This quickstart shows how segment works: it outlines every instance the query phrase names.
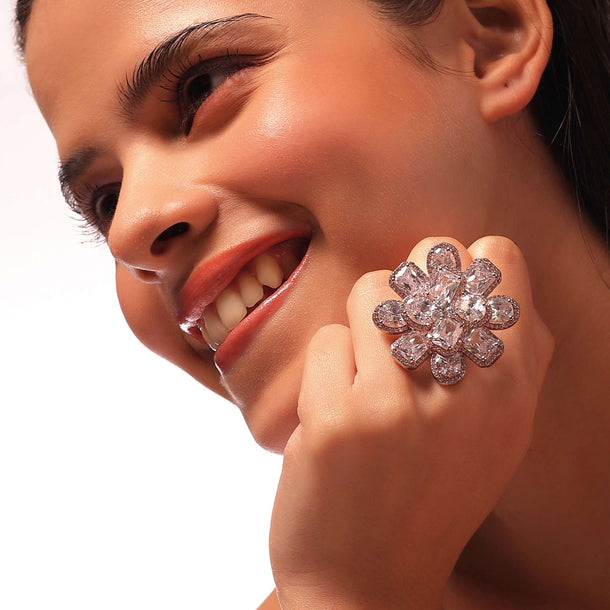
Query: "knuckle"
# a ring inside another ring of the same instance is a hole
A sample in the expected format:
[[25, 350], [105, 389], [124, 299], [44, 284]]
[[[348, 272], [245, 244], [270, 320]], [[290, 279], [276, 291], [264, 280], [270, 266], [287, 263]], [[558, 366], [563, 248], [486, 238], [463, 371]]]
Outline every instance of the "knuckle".
[[319, 420], [317, 427], [313, 427], [308, 431], [307, 442], [310, 454], [315, 458], [320, 459], [327, 459], [327, 456], [336, 455], [344, 450], [347, 446], [357, 443], [357, 436], [343, 417], [334, 417], [326, 415], [320, 422]]
[[392, 272], [388, 270], [377, 270], [367, 272], [361, 276], [355, 283], [352, 289], [351, 294], [359, 295], [368, 293], [373, 290], [376, 290], [387, 287], [389, 276]]
[[450, 243], [459, 249], [464, 247], [457, 239], [447, 236], [429, 236], [419, 241], [414, 247], [412, 251], [420, 251], [426, 253], [433, 247], [439, 243], [444, 242]]
[[310, 354], [318, 352], [325, 352], [329, 346], [333, 345], [335, 340], [338, 338], [342, 338], [345, 333], [349, 333], [349, 329], [341, 324], [333, 323], [334, 324], [325, 325], [317, 329], [309, 342], [308, 349]]
[[520, 249], [513, 240], [505, 236], [495, 236], [485, 236], [473, 242], [469, 249], [474, 256], [484, 256], [491, 259], [494, 262], [499, 262], [505, 267], [514, 268], [525, 264], [524, 257]]
[[391, 270], [379, 270], [368, 272], [358, 278], [352, 287], [347, 299], [347, 305], [348, 309], [352, 307], [363, 297], [372, 293], [379, 293], [388, 290], [389, 278], [391, 274]]
[[550, 362], [555, 351], [556, 343], [555, 338], [550, 330], [547, 325], [543, 322], [541, 332], [542, 335], [543, 351], [547, 365]]

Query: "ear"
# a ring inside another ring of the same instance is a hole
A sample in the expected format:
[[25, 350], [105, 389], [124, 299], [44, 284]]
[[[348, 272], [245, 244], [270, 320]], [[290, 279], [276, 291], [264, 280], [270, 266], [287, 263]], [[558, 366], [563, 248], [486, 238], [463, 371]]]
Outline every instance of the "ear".
[[474, 52], [474, 72], [479, 90], [480, 108], [484, 120], [489, 123], [514, 114], [526, 107], [535, 94], [550, 55], [553, 36], [552, 16], [545, 0], [464, 0], [471, 15], [466, 40]]

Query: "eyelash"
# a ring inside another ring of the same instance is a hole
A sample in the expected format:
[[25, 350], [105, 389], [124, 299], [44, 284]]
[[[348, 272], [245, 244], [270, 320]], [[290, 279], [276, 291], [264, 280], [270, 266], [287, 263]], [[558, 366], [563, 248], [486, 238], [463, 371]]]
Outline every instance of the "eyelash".
[[[161, 101], [177, 105], [180, 118], [179, 131], [184, 137], [190, 134], [193, 122], [199, 108], [204, 104], [237, 73], [246, 68], [262, 64], [267, 58], [240, 55], [238, 51], [232, 53], [227, 49], [226, 55], [203, 60], [200, 55], [187, 63], [180, 61], [164, 77], [165, 84], [161, 85], [162, 89], [171, 92], [172, 96]], [[74, 193], [71, 207], [76, 211], [83, 223], [83, 232], [93, 237], [93, 241], [102, 241], [109, 230], [114, 212], [104, 217], [99, 213], [99, 206], [105, 197], [112, 194], [118, 199], [120, 184], [106, 184], [100, 187], [86, 183], [83, 187], [84, 194]], [[194, 102], [188, 102], [185, 97], [188, 92], [188, 88], [197, 78], [207, 75], [211, 77], [221, 74], [224, 79], [207, 95]]]
[[76, 193], [72, 197], [70, 202], [70, 207], [75, 211], [82, 226], [81, 227], [82, 232], [94, 242], [103, 241], [109, 229], [114, 213], [114, 208], [112, 213], [109, 217], [105, 218], [99, 213], [99, 205], [105, 196], [112, 194], [118, 199], [120, 187], [119, 183], [111, 183], [100, 187], [88, 184], [83, 185], [84, 194]]
[[[200, 106], [204, 104], [226, 82], [243, 69], [259, 65], [264, 62], [264, 58], [254, 56], [240, 55], [238, 49], [233, 53], [227, 49], [225, 55], [203, 60], [199, 54], [196, 59], [186, 63], [179, 61], [177, 66], [173, 68], [164, 76], [168, 84], [161, 87], [173, 94], [172, 98], [163, 100], [172, 103], [177, 104], [180, 116], [180, 133], [189, 136], [194, 118]], [[189, 86], [199, 78], [207, 75], [211, 77], [221, 75], [224, 79], [210, 93], [198, 102], [192, 103], [185, 99]]]

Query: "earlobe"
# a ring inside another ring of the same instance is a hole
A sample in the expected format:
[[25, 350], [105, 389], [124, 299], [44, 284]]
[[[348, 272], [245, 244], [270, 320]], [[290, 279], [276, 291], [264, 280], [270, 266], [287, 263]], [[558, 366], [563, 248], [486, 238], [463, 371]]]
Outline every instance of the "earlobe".
[[492, 123], [516, 113], [525, 108], [534, 96], [550, 55], [553, 35], [552, 17], [546, 0], [465, 0], [471, 15], [468, 42], [474, 52], [474, 72], [480, 92], [480, 109], [485, 122]]

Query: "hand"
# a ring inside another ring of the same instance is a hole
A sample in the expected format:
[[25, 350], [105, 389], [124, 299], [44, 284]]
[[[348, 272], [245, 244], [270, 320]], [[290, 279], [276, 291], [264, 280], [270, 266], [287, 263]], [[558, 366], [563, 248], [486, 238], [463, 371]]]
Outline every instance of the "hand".
[[464, 379], [455, 386], [440, 386], [432, 377], [427, 362], [414, 371], [403, 370], [389, 353], [394, 337], [377, 330], [370, 317], [377, 302], [398, 298], [388, 285], [389, 270], [367, 273], [356, 282], [347, 300], [348, 327], [338, 324], [321, 327], [309, 344], [298, 404], [299, 424], [287, 444], [271, 522], [270, 549], [272, 568], [282, 609], [414, 608], [428, 610], [441, 607], [444, 588], [462, 549], [502, 495], [529, 446], [539, 391], [554, 347], [552, 336], [534, 309], [525, 260], [516, 245], [506, 238], [484, 237], [466, 250], [460, 243], [448, 238], [429, 238], [416, 245], [409, 258], [424, 270], [427, 251], [440, 240], [452, 243], [459, 249], [463, 269], [476, 257], [488, 257], [504, 274], [497, 292], [511, 296], [519, 302], [522, 314], [516, 325], [498, 333], [505, 343], [505, 354], [490, 368], [482, 369], [469, 361]]

